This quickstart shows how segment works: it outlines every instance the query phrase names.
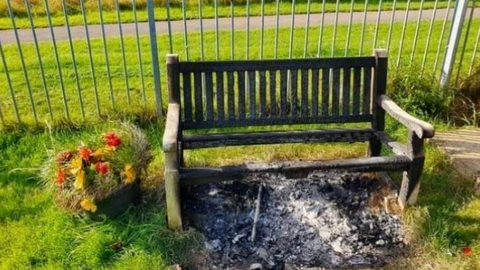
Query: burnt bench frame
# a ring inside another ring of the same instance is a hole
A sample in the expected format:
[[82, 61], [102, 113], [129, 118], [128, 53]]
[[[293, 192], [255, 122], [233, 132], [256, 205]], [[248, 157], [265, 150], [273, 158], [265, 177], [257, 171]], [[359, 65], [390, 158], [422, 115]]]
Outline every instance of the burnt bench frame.
[[[386, 95], [388, 58], [386, 50], [376, 49], [372, 57], [333, 58], [282, 60], [195, 62], [178, 62], [178, 55], [167, 55], [167, 69], [169, 100], [163, 143], [165, 159], [165, 183], [168, 223], [169, 228], [176, 230], [182, 229], [180, 185], [197, 184], [219, 181], [240, 179], [249, 173], [280, 172], [294, 177], [316, 170], [339, 169], [343, 170], [380, 172], [391, 171], [404, 171], [398, 199], [402, 207], [416, 202], [425, 158], [423, 148], [424, 139], [434, 137], [433, 126], [406, 113]], [[196, 168], [183, 167], [183, 150], [225, 146], [285, 143], [294, 142], [368, 142], [368, 157], [344, 160], [289, 162], [269, 164], [247, 164], [239, 166]], [[198, 134], [185, 134], [184, 130], [202, 130], [215, 128], [278, 125], [338, 123], [354, 123], [371, 122], [371, 128], [355, 129], [330, 129], [298, 131]], [[408, 128], [408, 143], [404, 145], [393, 140], [385, 132], [385, 112]], [[392, 150], [395, 156], [381, 156], [382, 145]]]

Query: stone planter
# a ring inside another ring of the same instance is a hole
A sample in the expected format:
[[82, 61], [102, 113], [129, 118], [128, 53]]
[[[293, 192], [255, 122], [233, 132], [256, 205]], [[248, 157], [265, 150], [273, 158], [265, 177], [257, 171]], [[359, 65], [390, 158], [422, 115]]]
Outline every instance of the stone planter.
[[87, 212], [89, 216], [92, 220], [101, 220], [104, 218], [101, 216], [106, 216], [110, 218], [113, 218], [120, 215], [125, 212], [132, 203], [135, 204], [139, 201], [140, 197], [140, 189], [139, 182], [138, 178], [134, 183], [122, 186], [121, 188], [102, 201], [96, 203], [97, 207], [97, 211], [93, 213]]

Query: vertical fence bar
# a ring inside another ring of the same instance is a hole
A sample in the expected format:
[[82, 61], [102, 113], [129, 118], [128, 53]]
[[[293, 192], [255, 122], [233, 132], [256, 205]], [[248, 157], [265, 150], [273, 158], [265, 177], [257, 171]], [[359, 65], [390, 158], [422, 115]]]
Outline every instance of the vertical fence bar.
[[250, 37], [250, 0], [247, 0], [246, 3], [246, 58], [248, 61], [249, 57], [249, 53]]
[[433, 75], [435, 76], [441, 49], [442, 47], [444, 34], [446, 29], [446, 25], [447, 25], [451, 2], [453, 0], [449, 0], [447, 3], [447, 8], [443, 23], [441, 32], [440, 36], [436, 53], [435, 60], [433, 68]]
[[450, 34], [448, 41], [447, 49], [445, 55], [441, 74], [440, 83], [442, 87], [449, 85], [451, 77], [459, 42], [460, 41], [463, 24], [468, 6], [468, 0], [457, 0]]
[[0, 56], [2, 60], [2, 64], [3, 64], [9, 90], [15, 114], [17, 121], [18, 124], [22, 124], [22, 123], [18, 109], [17, 102], [16, 103], [15, 93], [14, 93], [12, 84], [9, 71], [4, 53], [3, 48], [1, 41], [0, 42]]
[[295, 21], [295, 0], [292, 0], [291, 11], [291, 23], [289, 43], [289, 59], [291, 59], [292, 58], [293, 50], [294, 29], [295, 25], [294, 23]]
[[260, 59], [263, 59], [264, 44], [264, 40], [265, 16], [265, 0], [261, 0], [261, 30], [260, 47]]
[[310, 14], [311, 0], [308, 0], [307, 5], [307, 17], [305, 29], [305, 33], [304, 48], [304, 52], [303, 57], [306, 58], [307, 54], [309, 37], [310, 19]]
[[203, 61], [205, 57], [204, 48], [204, 40], [203, 21], [203, 7], [202, 0], [198, 0], [199, 14], [199, 22], [200, 32], [201, 50], [201, 60]]
[[72, 59], [72, 65], [73, 65], [76, 84], [77, 92], [79, 100], [80, 109], [82, 116], [82, 120], [85, 121], [85, 115], [83, 101], [80, 84], [80, 79], [78, 74], [78, 70], [74, 49], [70, 26], [68, 12], [67, 6], [65, 2], [67, 0], [62, 0], [61, 2], [64, 15], [66, 29], [69, 42], [70, 54], [70, 55]]
[[361, 34], [360, 43], [359, 55], [362, 55], [363, 53], [364, 36], [365, 34], [366, 23], [368, 4], [368, 0], [365, 0], [364, 13], [363, 17], [362, 30]]
[[[182, 0], [182, 12], [183, 26], [184, 44], [186, 56], [186, 60], [189, 61], [189, 53], [188, 34], [187, 24], [186, 11], [186, 1], [188, 0]], [[218, 24], [218, 10], [216, 10], [217, 22]], [[218, 27], [216, 27], [217, 34], [218, 36]], [[216, 4], [216, 1], [220, 1], [218, 0], [215, 1]]]
[[[214, 6], [215, 12], [214, 10], [215, 16], [215, 32], [216, 46], [215, 50], [216, 54], [216, 59], [218, 62], [219, 58], [219, 29], [218, 8], [218, 4], [220, 0], [214, 0]], [[182, 0], [184, 1], [186, 0]]]
[[142, 96], [143, 106], [145, 110], [147, 105], [146, 97], [145, 82], [144, 78], [143, 65], [141, 49], [141, 45], [139, 37], [139, 33], [138, 22], [136, 6], [136, 0], [132, 0], [132, 10], [134, 17], [134, 21], [136, 40], [137, 54], [139, 65], [139, 76], [141, 81], [142, 91]]
[[170, 5], [170, 0], [165, 0], [166, 5], [167, 17], [167, 24], [169, 40], [169, 52], [172, 53], [173, 53], [173, 48], [172, 33], [171, 22]]
[[[53, 46], [55, 59], [58, 73], [61, 87], [62, 96], [65, 112], [65, 116], [66, 116], [69, 121], [71, 119], [70, 118], [65, 90], [64, 82], [62, 72], [60, 60], [58, 53], [55, 36], [53, 28], [53, 26], [50, 14], [50, 10], [48, 2], [48, 0], [44, 0], [45, 9], [47, 14], [48, 23], [52, 40], [52, 44]], [[23, 58], [22, 56], [22, 60], [23, 62]]]
[[44, 92], [50, 117], [50, 120], [54, 121], [53, 120], [53, 114], [51, 106], [49, 94], [44, 71], [43, 64], [37, 38], [36, 33], [34, 22], [32, 16], [31, 9], [31, 5], [29, 0], [25, 0], [25, 5], [27, 9], [27, 13], [31, 28], [37, 57], [38, 59], [39, 66]]
[[88, 51], [90, 66], [92, 78], [93, 88], [94, 86], [94, 92], [98, 116], [102, 115], [101, 114], [99, 99], [97, 86], [95, 70], [94, 66], [94, 62], [92, 53], [92, 49], [90, 40], [88, 24], [87, 20], [85, 7], [84, 2], [84, 0], [80, 0], [80, 5], [83, 18], [84, 27], [86, 36], [87, 47]]
[[398, 56], [396, 64], [396, 68], [398, 68], [399, 67], [402, 53], [404, 40], [406, 29], [408, 21], [409, 10], [411, 1], [412, 0], [408, 0], [407, 3], [405, 15], [403, 24], [401, 37], [399, 49]]
[[382, 8], [382, 0], [380, 0], [378, 6], [378, 11], [376, 23], [374, 38], [373, 49], [376, 49], [378, 36], [379, 29], [381, 16]]
[[[101, 0], [97, 0], [97, 4], [98, 6], [100, 23], [101, 29], [103, 46], [103, 50], [105, 58], [106, 68], [108, 79], [109, 88], [110, 94], [110, 98], [113, 109], [115, 106], [115, 101], [111, 76], [110, 65], [108, 53], [108, 48], [106, 39], [104, 23], [103, 16], [103, 8]], [[72, 41], [70, 36], [69, 35], [69, 40], [71, 44], [72, 58], [73, 59], [74, 57]], [[78, 79], [78, 74], [77, 76], [77, 81]], [[75, 60], [73, 60], [74, 62], [75, 64]], [[76, 70], [76, 65], [75, 68]]]
[[472, 72], [474, 65], [475, 58], [477, 53], [478, 45], [480, 41], [480, 25], [476, 36], [475, 46], [472, 54], [471, 61], [468, 73], [468, 76], [470, 76]]
[[337, 0], [336, 3], [335, 13], [334, 28], [332, 40], [332, 44], [331, 57], [335, 56], [334, 55], [336, 42], [337, 32], [338, 22], [339, 10], [340, 0]]
[[117, 19], [117, 22], [119, 31], [119, 35], [121, 51], [122, 55], [123, 67], [125, 82], [126, 91], [127, 101], [130, 106], [131, 103], [130, 92], [129, 88], [130, 90], [128, 75], [127, 62], [125, 52], [125, 48], [123, 36], [123, 30], [121, 18], [121, 13], [119, 5], [119, 0], [114, 0]]
[[321, 53], [323, 37], [324, 27], [325, 12], [325, 8], [326, 0], [322, 0], [321, 13], [320, 29], [319, 33], [318, 44], [317, 53], [317, 57], [320, 57]]
[[9, 14], [17, 45], [19, 54], [24, 76], [26, 83], [33, 114], [34, 116], [35, 123], [38, 123], [38, 119], [34, 101], [30, 82], [25, 62], [23, 52], [16, 25], [13, 11], [11, 5], [10, 0], [7, 0], [7, 6]]
[[415, 55], [416, 47], [417, 47], [418, 35], [420, 31], [421, 20], [423, 11], [423, 8], [425, 0], [421, 0], [420, 8], [416, 27], [415, 34], [412, 46], [412, 50], [410, 60], [410, 65], [413, 63]]
[[278, 57], [278, 45], [279, 27], [279, 22], [280, 4], [280, 0], [276, 0], [276, 19], [275, 36], [275, 52], [274, 50], [275, 59], [279, 58]]
[[149, 29], [150, 43], [152, 59], [152, 65], [154, 81], [155, 100], [156, 102], [157, 116], [163, 117], [162, 99], [161, 90], [160, 72], [159, 67], [158, 52], [157, 43], [156, 30], [154, 10], [154, 5], [153, 0], [147, 0], [147, 5], [148, 19]]
[[390, 47], [393, 30], [395, 16], [397, 0], [394, 0], [393, 3], [392, 15], [390, 21], [388, 36], [387, 41], [387, 46], [386, 46], [388, 51], [390, 51]]
[[235, 39], [234, 34], [235, 27], [234, 24], [234, 0], [230, 0], [231, 10], [231, 14], [230, 12], [231, 18], [231, 60], [234, 60], [234, 55], [235, 51], [234, 44]]
[[351, 35], [352, 22], [353, 18], [353, 14], [354, 4], [355, 0], [351, 0], [350, 9], [348, 26], [347, 35], [346, 41], [345, 52], [344, 56], [347, 57], [349, 50]]
[[[432, 33], [435, 20], [438, 3], [440, 1], [436, 0], [435, 1], [434, 6], [428, 32], [427, 37], [427, 39], [421, 66], [421, 73], [423, 76], [423, 73], [426, 61], [427, 56], [429, 49], [431, 38]], [[441, 39], [440, 42], [441, 44]]]
[[470, 11], [469, 20], [468, 20], [466, 32], [461, 54], [458, 65], [456, 77], [455, 81], [455, 85], [457, 85], [460, 73], [463, 63], [464, 56], [470, 31], [472, 21], [475, 8], [476, 0], [473, 0], [472, 2], [472, 6]]

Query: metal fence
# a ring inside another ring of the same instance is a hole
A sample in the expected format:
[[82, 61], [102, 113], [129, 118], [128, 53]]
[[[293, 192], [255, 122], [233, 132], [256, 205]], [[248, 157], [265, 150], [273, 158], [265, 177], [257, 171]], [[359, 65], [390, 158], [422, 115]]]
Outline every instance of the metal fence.
[[[239, 2], [214, 0], [210, 2], [184, 0], [173, 2], [167, 1], [154, 5], [153, 0], [147, 0], [147, 7], [140, 10], [135, 0], [125, 9], [118, 0], [79, 0], [79, 6], [73, 6], [69, 0], [59, 0], [54, 12], [50, 0], [35, 1], [36, 6], [32, 7], [30, 0], [23, 0], [23, 12], [18, 12], [19, 1], [4, 0], [8, 14], [0, 19], [0, 54], [0, 118], [2, 125], [19, 124], [33, 124], [45, 121], [95, 121], [124, 116], [150, 117], [162, 115], [165, 83], [164, 56], [168, 53], [178, 53], [182, 61], [328, 57], [335, 57], [371, 54], [373, 48], [388, 48], [390, 60], [390, 73], [400, 72], [404, 69], [439, 78], [448, 70], [450, 83], [455, 84], [463, 77], [472, 74], [478, 62], [478, 44], [480, 37], [480, 11], [475, 0], [418, 0], [379, 0], [374, 2], [350, 0], [288, 2], [277, 0], [272, 2], [247, 0]], [[465, 20], [452, 20], [454, 13]], [[106, 1], [113, 3], [113, 9], [107, 9]], [[452, 43], [459, 50], [452, 50]]]

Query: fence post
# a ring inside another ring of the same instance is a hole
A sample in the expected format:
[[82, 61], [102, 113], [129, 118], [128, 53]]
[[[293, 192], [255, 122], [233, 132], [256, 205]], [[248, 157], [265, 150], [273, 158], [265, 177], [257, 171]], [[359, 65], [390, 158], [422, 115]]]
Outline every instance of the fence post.
[[156, 102], [157, 115], [161, 117], [163, 116], [162, 100], [160, 80], [160, 74], [158, 56], [156, 33], [156, 29], [154, 13], [154, 5], [153, 0], [147, 0], [148, 20], [149, 27], [150, 43], [152, 58], [152, 64], [154, 80], [154, 86]]
[[452, 25], [450, 32], [446, 51], [441, 74], [440, 83], [441, 87], [447, 86], [450, 82], [451, 77], [455, 60], [455, 58], [461, 36], [463, 24], [465, 18], [469, 0], [458, 0], [456, 3]]

